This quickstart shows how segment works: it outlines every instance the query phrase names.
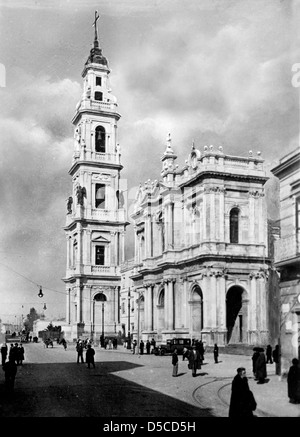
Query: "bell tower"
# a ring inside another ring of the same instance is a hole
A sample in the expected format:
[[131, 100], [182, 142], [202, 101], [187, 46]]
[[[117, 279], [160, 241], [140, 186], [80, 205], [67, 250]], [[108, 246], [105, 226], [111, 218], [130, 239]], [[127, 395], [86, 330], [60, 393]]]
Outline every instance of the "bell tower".
[[72, 339], [82, 336], [90, 337], [98, 341], [100, 336], [117, 336], [120, 320], [120, 265], [124, 260], [125, 253], [124, 240], [126, 227], [129, 223], [126, 219], [126, 206], [124, 202], [126, 187], [119, 175], [122, 169], [120, 149], [117, 139], [117, 125], [121, 116], [118, 112], [117, 99], [112, 95], [109, 80], [110, 71], [107, 59], [103, 56], [98, 37], [97, 21], [99, 16], [96, 10], [94, 23], [95, 31], [94, 43], [83, 69], [83, 94], [77, 105], [72, 122], [74, 126], [74, 148], [71, 167], [69, 173], [72, 178], [72, 193], [68, 199], [65, 231], [67, 242], [67, 261], [65, 282], [67, 299], [66, 310], [66, 319], [71, 331], [65, 334]]

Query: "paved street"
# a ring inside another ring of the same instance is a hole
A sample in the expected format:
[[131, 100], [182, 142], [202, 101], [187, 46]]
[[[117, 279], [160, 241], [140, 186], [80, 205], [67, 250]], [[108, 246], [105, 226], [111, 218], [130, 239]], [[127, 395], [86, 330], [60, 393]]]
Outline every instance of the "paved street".
[[192, 378], [191, 372], [187, 367], [187, 362], [179, 358], [179, 374], [177, 378], [172, 377], [171, 356], [157, 357], [153, 355], [134, 355], [129, 351], [120, 347], [116, 350], [102, 350], [96, 346], [96, 368], [87, 369], [86, 364], [76, 364], [77, 356], [74, 345], [69, 345], [66, 351], [59, 345], [46, 349], [42, 343], [34, 344], [25, 344], [25, 361], [23, 367], [19, 367], [15, 387], [15, 395], [8, 400], [4, 392], [4, 373], [0, 383], [1, 417], [150, 417], [161, 418], [176, 417], [180, 418], [227, 417], [231, 390], [231, 382], [238, 366], [246, 367], [250, 387], [254, 393], [258, 406], [255, 414], [259, 417], [300, 417], [300, 406], [289, 404], [286, 389], [286, 382], [280, 382], [274, 372], [274, 365], [268, 365], [268, 384], [257, 385], [252, 377], [250, 356], [220, 355], [220, 364], [214, 364], [212, 354], [206, 354], [205, 361], [196, 378]]

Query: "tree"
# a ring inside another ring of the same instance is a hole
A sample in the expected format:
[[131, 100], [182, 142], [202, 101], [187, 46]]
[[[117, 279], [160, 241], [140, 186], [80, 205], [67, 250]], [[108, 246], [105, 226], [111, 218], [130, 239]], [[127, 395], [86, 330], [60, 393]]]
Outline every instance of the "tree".
[[40, 317], [35, 309], [36, 308], [32, 308], [31, 307], [30, 312], [27, 316], [26, 320], [25, 320], [24, 324], [26, 331], [32, 331], [33, 329], [33, 322], [38, 319], [40, 318]]

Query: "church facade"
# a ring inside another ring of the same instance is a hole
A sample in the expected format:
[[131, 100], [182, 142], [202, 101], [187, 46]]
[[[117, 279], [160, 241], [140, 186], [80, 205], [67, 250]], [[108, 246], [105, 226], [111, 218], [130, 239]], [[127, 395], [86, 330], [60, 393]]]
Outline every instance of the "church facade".
[[206, 345], [223, 345], [240, 343], [252, 345], [268, 344], [270, 338], [268, 308], [269, 294], [273, 292], [268, 285], [270, 261], [268, 257], [268, 234], [264, 185], [268, 179], [263, 168], [263, 161], [259, 152], [255, 155], [250, 151], [247, 157], [229, 156], [224, 153], [222, 148], [205, 147], [202, 153], [193, 146], [184, 167], [180, 170], [175, 162], [177, 157], [173, 150], [169, 136], [162, 159], [162, 167], [160, 180], [148, 181], [139, 187], [132, 216], [135, 232], [135, 254], [134, 265], [123, 273], [131, 278], [131, 290], [137, 294], [138, 302], [133, 329], [135, 335], [143, 340], [154, 338], [159, 342], [176, 337], [202, 339]]
[[271, 262], [269, 255], [268, 228], [264, 187], [267, 180], [261, 156], [250, 151], [247, 157], [226, 155], [221, 147], [205, 146], [201, 153], [193, 144], [185, 166], [180, 169], [176, 163], [177, 158], [169, 136], [161, 160], [162, 166], [159, 178], [153, 181], [149, 180], [139, 187], [130, 217], [134, 225], [135, 253], [134, 260], [125, 260], [125, 235], [127, 224], [127, 206], [123, 194], [127, 188], [121, 186], [120, 174], [123, 167], [117, 137], [117, 129], [120, 116], [116, 98], [111, 94], [108, 63], [99, 46], [96, 19], [94, 44], [83, 70], [83, 93], [72, 121], [74, 126], [74, 150], [69, 173], [72, 179], [72, 192], [68, 199], [65, 230], [67, 245], [67, 261], [65, 281], [66, 297], [66, 336], [71, 340], [81, 337], [89, 337], [98, 342], [103, 337], [133, 338], [146, 340], [154, 338], [159, 343], [175, 337], [201, 339], [208, 345], [216, 343], [221, 346], [239, 343], [251, 345], [266, 344], [270, 341], [269, 307], [272, 300]]
[[83, 81], [83, 94], [77, 106], [72, 122], [74, 126], [74, 151], [69, 173], [72, 178], [72, 193], [68, 199], [65, 231], [67, 242], [67, 261], [65, 281], [67, 302], [66, 322], [69, 327], [66, 331], [68, 338], [73, 339], [83, 336], [95, 339], [102, 335], [116, 336], [120, 314], [119, 292], [120, 288], [120, 265], [125, 259], [125, 245], [124, 236], [127, 223], [125, 213], [124, 197], [120, 185], [120, 174], [122, 167], [120, 160], [120, 150], [117, 140], [117, 129], [120, 116], [117, 110], [117, 100], [111, 93], [108, 63], [99, 46], [97, 27], [95, 18], [95, 36], [94, 43], [82, 73]]

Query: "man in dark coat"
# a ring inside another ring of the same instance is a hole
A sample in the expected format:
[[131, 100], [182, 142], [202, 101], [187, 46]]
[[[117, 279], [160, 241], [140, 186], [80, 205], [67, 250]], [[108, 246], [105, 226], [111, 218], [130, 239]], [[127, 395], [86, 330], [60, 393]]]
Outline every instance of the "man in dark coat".
[[199, 350], [196, 349], [196, 346], [193, 346], [193, 348], [190, 352], [188, 356], [189, 363], [188, 366], [192, 371], [192, 376], [195, 377], [197, 373], [197, 369], [201, 369], [202, 359], [201, 354], [200, 356]]
[[144, 352], [144, 343], [142, 339], [140, 342], [140, 354], [143, 354]]
[[255, 371], [255, 375], [258, 380], [258, 384], [263, 384], [265, 381], [266, 376], [267, 378], [267, 371], [265, 354], [263, 349], [260, 349], [259, 355], [256, 361]]
[[14, 387], [15, 379], [17, 372], [17, 365], [15, 361], [15, 358], [12, 354], [9, 358], [9, 361], [8, 361], [4, 364], [3, 369], [5, 373], [5, 386], [8, 393], [12, 393], [14, 391]]
[[153, 337], [150, 344], [151, 346], [151, 351], [152, 355], [154, 352], [155, 346], [156, 348], [156, 343]]
[[214, 353], [214, 359], [215, 363], [219, 363], [218, 362], [219, 349], [216, 343], [214, 345], [213, 355]]
[[172, 375], [173, 377], [177, 377], [178, 369], [178, 360], [177, 349], [175, 349], [172, 355], [172, 359], [173, 371]]
[[256, 402], [254, 398], [252, 393], [249, 388], [248, 381], [245, 368], [242, 367], [237, 369], [237, 374], [234, 378], [232, 382], [232, 387], [230, 403], [229, 412], [229, 418], [248, 417], [253, 417], [253, 412], [256, 408]]
[[272, 356], [272, 349], [271, 345], [268, 345], [266, 349], [266, 362], [268, 365], [269, 361], [271, 365], [273, 363]]
[[7, 344], [6, 343], [2, 343], [4, 344], [1, 347], [1, 353], [2, 363], [2, 367], [5, 364], [6, 360], [6, 359], [8, 352]]
[[259, 356], [259, 348], [257, 347], [258, 348], [254, 348], [254, 352], [252, 356], [252, 369], [255, 380], [256, 378], [256, 363], [257, 359]]
[[151, 346], [149, 339], [146, 341], [146, 350], [147, 354], [150, 354], [150, 350]]
[[272, 357], [273, 355], [273, 360], [275, 364], [275, 374], [278, 375], [280, 374], [280, 354], [279, 345], [276, 345], [274, 351], [273, 349]]
[[86, 355], [86, 359], [87, 367], [90, 368], [90, 364], [94, 365], [93, 366], [93, 368], [95, 368], [95, 364], [94, 359], [95, 351], [90, 344], [88, 344], [87, 349]]
[[290, 404], [291, 403], [297, 404], [300, 403], [300, 373], [299, 360], [295, 358], [292, 361], [292, 365], [289, 370], [287, 378], [288, 390], [288, 396], [290, 400]]

